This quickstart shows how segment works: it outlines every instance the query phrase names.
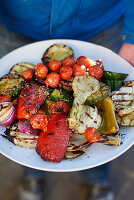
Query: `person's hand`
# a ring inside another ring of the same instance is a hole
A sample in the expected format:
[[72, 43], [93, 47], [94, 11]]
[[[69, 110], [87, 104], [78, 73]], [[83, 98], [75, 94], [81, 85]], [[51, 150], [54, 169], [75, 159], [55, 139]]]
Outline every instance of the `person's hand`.
[[118, 54], [123, 58], [126, 60], [134, 67], [134, 44], [132, 44], [124, 43], [121, 48]]

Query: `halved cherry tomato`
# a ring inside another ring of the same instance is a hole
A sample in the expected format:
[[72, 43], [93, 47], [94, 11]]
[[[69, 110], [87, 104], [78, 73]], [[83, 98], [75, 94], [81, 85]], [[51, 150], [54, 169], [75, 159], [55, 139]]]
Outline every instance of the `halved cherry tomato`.
[[31, 69], [27, 69], [26, 71], [25, 69], [21, 75], [23, 77], [24, 77], [27, 82], [30, 82], [32, 80], [33, 76], [33, 70]]
[[103, 69], [97, 65], [90, 67], [88, 72], [89, 74], [90, 75], [94, 77], [99, 80], [103, 75]]
[[53, 88], [56, 88], [59, 84], [60, 79], [60, 75], [58, 73], [54, 72], [50, 73], [47, 77], [45, 81], [46, 86], [48, 87], [49, 86]]
[[10, 95], [5, 93], [5, 95], [4, 93], [1, 97], [0, 95], [0, 102], [10, 102], [11, 100], [11, 96]]
[[65, 58], [62, 63], [64, 67], [65, 65], [68, 66], [73, 67], [73, 66], [75, 63], [75, 59], [73, 57], [69, 56], [70, 57]]
[[58, 72], [60, 70], [61, 66], [61, 62], [57, 60], [52, 60], [49, 64], [49, 66], [50, 70], [54, 72]]
[[30, 122], [31, 125], [33, 129], [45, 129], [47, 126], [48, 122], [47, 118], [45, 114], [46, 113], [40, 110], [38, 112], [31, 117]]
[[94, 143], [100, 140], [100, 134], [96, 132], [97, 129], [93, 127], [89, 127], [85, 130], [84, 135], [88, 142], [89, 141], [90, 143]]
[[38, 77], [43, 78], [47, 76], [48, 72], [48, 68], [44, 65], [42, 63], [38, 63], [35, 68], [35, 73]]
[[61, 78], [65, 80], [69, 80], [71, 77], [73, 73], [73, 69], [71, 67], [67, 66], [63, 66], [63, 68], [62, 66], [59, 73], [61, 77]]
[[86, 68], [90, 68], [91, 66], [91, 61], [88, 57], [82, 56], [81, 56], [77, 58], [76, 63], [80, 65], [84, 65]]
[[49, 107], [50, 112], [53, 114], [60, 113], [64, 114], [68, 114], [69, 110], [69, 109], [68, 105], [64, 102], [62, 101], [58, 101], [60, 102], [57, 102], [53, 104]]
[[75, 76], [81, 76], [85, 75], [86, 69], [87, 68], [83, 65], [81, 65], [75, 64], [73, 67], [73, 72]]

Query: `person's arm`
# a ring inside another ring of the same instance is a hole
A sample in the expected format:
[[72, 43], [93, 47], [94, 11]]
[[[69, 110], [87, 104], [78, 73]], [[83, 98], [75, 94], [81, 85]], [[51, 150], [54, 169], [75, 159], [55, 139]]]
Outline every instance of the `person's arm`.
[[125, 16], [124, 33], [123, 37], [124, 41], [124, 43], [121, 48], [119, 52], [119, 55], [129, 62], [130, 64], [134, 66], [134, 0], [127, 0], [127, 8]]

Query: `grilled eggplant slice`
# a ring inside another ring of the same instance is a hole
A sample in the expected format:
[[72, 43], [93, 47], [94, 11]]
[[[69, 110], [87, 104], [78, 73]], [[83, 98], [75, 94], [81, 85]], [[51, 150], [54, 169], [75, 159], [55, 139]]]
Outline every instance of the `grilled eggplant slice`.
[[16, 74], [7, 74], [0, 78], [0, 95], [6, 93], [10, 94], [13, 97], [17, 96], [20, 93], [21, 89], [25, 82], [24, 78]]
[[72, 51], [71, 47], [65, 45], [59, 44], [55, 44], [51, 46], [45, 51], [45, 52], [42, 58], [42, 62], [45, 64], [47, 64], [53, 60], [57, 60], [61, 61], [68, 57], [69, 56], [73, 56], [73, 49]]
[[22, 63], [18, 63], [14, 65], [11, 69], [9, 73], [12, 74], [16, 74], [21, 75], [23, 72], [24, 71], [28, 69], [30, 69], [34, 70], [35, 69], [35, 65], [31, 64], [33, 63], [24, 62]]
[[119, 89], [121, 87], [124, 80], [128, 75], [129, 74], [119, 73], [108, 71], [104, 71], [102, 79], [106, 82], [106, 84], [110, 87], [111, 91]]
[[85, 105], [92, 105], [102, 101], [107, 97], [110, 95], [110, 88], [105, 84], [101, 82], [100, 83], [100, 89], [98, 90], [94, 93], [89, 96], [86, 100]]

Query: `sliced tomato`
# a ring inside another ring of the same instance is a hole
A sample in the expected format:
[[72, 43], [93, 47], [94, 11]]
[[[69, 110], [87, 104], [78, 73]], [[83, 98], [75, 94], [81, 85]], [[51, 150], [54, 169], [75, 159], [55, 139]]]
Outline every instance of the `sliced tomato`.
[[60, 102], [57, 102], [53, 104], [49, 107], [49, 109], [52, 114], [59, 113], [68, 114], [69, 110], [69, 109], [68, 105], [64, 102], [62, 101], [58, 101]]
[[69, 80], [72, 76], [73, 72], [73, 69], [69, 66], [64, 66], [62, 67], [61, 68], [59, 73], [61, 77], [61, 78], [65, 80]]
[[61, 62], [57, 60], [52, 60], [49, 64], [49, 66], [50, 70], [54, 72], [58, 72], [60, 70], [61, 66]]
[[67, 126], [66, 122], [67, 118], [67, 116], [62, 114], [56, 114], [51, 117], [50, 117], [48, 122], [47, 131], [42, 131], [40, 135], [39, 136], [36, 148], [36, 150], [40, 155], [42, 158], [42, 159], [54, 162], [59, 162], [63, 159], [68, 145], [69, 145], [69, 141], [72, 133]]
[[65, 66], [68, 66], [73, 67], [73, 66], [75, 63], [75, 59], [73, 57], [69, 56], [70, 57], [65, 58], [62, 63], [64, 67]]
[[40, 110], [38, 112], [31, 117], [30, 122], [31, 125], [33, 129], [45, 129], [47, 126], [48, 122], [45, 112], [44, 112]]
[[43, 65], [45, 64], [39, 63], [38, 63], [35, 68], [35, 73], [38, 77], [43, 78], [45, 78], [46, 77], [48, 73], [48, 69], [47, 66]]
[[58, 73], [54, 72], [50, 73], [47, 77], [45, 81], [46, 86], [48, 87], [49, 86], [53, 88], [56, 88], [59, 84], [60, 79], [60, 75]]
[[90, 127], [86, 129], [84, 133], [84, 135], [88, 142], [89, 141], [90, 143], [94, 143], [100, 140], [100, 134], [95, 131], [97, 131], [96, 128], [92, 127]]
[[28, 82], [30, 82], [33, 78], [33, 70], [31, 69], [26, 69], [28, 70], [24, 70], [21, 76], [25, 78], [24, 79]]
[[73, 66], [73, 70], [74, 76], [81, 76], [85, 75], [86, 69], [87, 68], [83, 65], [74, 64], [76, 65]]
[[88, 72], [89, 74], [90, 75], [94, 77], [99, 80], [103, 75], [103, 69], [97, 65], [90, 67]]

